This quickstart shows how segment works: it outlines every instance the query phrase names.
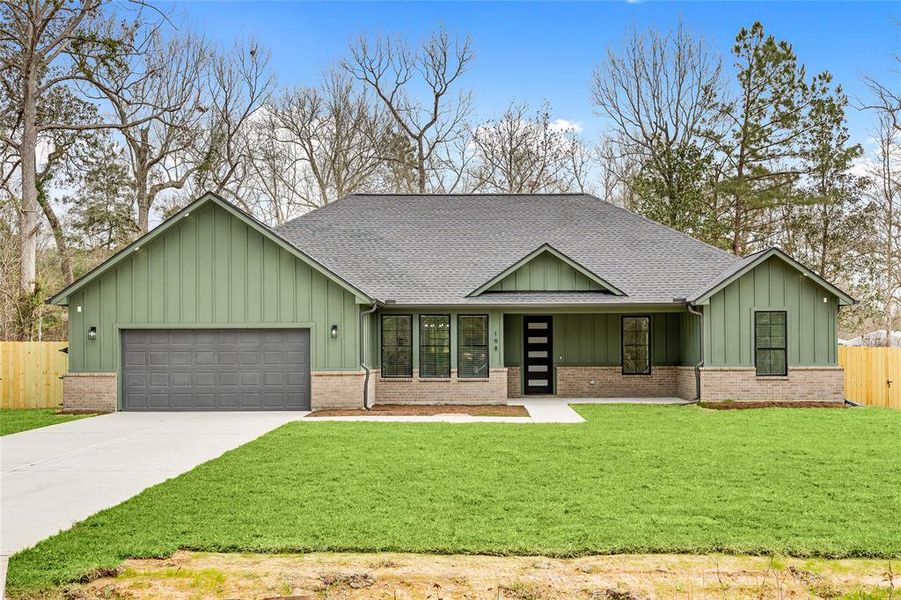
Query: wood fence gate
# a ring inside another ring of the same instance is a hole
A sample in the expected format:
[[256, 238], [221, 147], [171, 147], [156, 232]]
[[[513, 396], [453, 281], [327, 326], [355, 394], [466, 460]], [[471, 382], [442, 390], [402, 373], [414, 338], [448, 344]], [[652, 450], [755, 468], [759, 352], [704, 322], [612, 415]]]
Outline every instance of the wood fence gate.
[[848, 347], [840, 346], [838, 354], [839, 364], [844, 367], [844, 390], [846, 399], [864, 405], [901, 409], [901, 348], [869, 347]]

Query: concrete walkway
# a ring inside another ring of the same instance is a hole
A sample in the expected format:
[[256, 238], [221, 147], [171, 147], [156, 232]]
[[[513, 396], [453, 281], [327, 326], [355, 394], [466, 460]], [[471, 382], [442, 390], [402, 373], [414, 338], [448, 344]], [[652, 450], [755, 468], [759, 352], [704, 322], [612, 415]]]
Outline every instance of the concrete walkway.
[[62, 530], [99, 511], [117, 504], [154, 485], [185, 472], [290, 421], [303, 417], [307, 412], [132, 413], [119, 412], [0, 437], [0, 489], [2, 517], [0, 523], [0, 583], [5, 582], [6, 559], [10, 555]]

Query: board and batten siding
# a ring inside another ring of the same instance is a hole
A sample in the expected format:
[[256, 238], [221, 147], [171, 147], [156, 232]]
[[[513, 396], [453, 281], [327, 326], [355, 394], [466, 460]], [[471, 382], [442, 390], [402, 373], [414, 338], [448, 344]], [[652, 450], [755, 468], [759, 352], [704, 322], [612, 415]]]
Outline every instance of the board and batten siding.
[[[621, 320], [623, 316], [649, 316], [651, 320], [651, 342], [652, 366], [682, 365], [683, 342], [681, 332], [685, 318], [684, 313], [646, 313], [639, 311], [634, 313], [570, 313], [553, 315], [553, 356], [555, 366], [619, 366], [622, 362]], [[523, 358], [522, 314], [507, 314], [504, 320], [504, 366], [520, 366]]]
[[838, 298], [799, 271], [786, 264], [778, 258], [772, 257], [712, 296], [708, 305], [703, 307], [705, 315], [704, 339], [705, 349], [705, 365], [714, 367], [729, 366], [754, 367], [754, 351], [753, 313], [757, 310], [783, 310], [787, 312], [787, 353], [789, 366], [824, 366], [837, 364], [837, 326]]
[[605, 291], [602, 286], [576, 270], [571, 266], [548, 252], [542, 252], [495, 284], [486, 291], [491, 292], [532, 291]]
[[[105, 273], [69, 296], [69, 367], [71, 372], [117, 372], [120, 362], [120, 330], [132, 327], [196, 328], [207, 327], [284, 327], [310, 325], [312, 370], [346, 370], [358, 368], [358, 307], [353, 294], [213, 202], [199, 208], [163, 234], [142, 246]], [[88, 342], [87, 333], [90, 326], [97, 327], [97, 340]], [[340, 328], [337, 339], [330, 338], [329, 329], [334, 324]]]

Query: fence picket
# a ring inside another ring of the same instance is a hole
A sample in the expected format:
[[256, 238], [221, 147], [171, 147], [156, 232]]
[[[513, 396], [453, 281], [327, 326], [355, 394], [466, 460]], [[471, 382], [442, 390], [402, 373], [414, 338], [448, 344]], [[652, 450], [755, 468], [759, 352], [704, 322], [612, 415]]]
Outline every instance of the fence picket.
[[0, 408], [55, 408], [62, 404], [62, 381], [58, 378], [68, 370], [68, 355], [58, 351], [67, 346], [67, 342], [0, 342]]

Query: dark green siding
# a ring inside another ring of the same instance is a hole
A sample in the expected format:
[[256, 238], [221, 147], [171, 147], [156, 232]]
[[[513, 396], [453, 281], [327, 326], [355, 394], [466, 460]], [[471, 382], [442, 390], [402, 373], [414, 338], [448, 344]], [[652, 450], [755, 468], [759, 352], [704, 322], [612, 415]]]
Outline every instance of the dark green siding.
[[836, 331], [838, 300], [834, 295], [776, 257], [772, 257], [738, 279], [710, 298], [709, 305], [705, 306], [705, 365], [710, 366], [754, 366], [753, 311], [758, 310], [785, 310], [787, 314], [787, 349], [789, 366], [835, 365], [837, 358], [837, 335]]
[[[70, 317], [70, 370], [77, 372], [116, 372], [119, 365], [119, 330], [130, 326], [182, 328], [226, 326], [242, 327], [287, 326], [307, 326], [311, 328], [312, 366], [314, 370], [358, 369], [358, 307], [353, 294], [291, 254], [215, 204], [209, 203], [198, 209], [172, 228], [134, 252], [98, 278], [68, 297]], [[98, 333], [97, 341], [87, 342], [87, 329], [96, 325]], [[331, 339], [328, 331], [333, 323], [339, 326], [339, 338]]]
[[681, 314], [680, 347], [681, 365], [686, 366], [694, 366], [700, 361], [700, 317], [687, 312]]
[[486, 291], [493, 292], [524, 291], [604, 291], [603, 287], [548, 252], [542, 252], [491, 287]]
[[[621, 319], [624, 314], [647, 314], [643, 313], [610, 313], [580, 314], [553, 314], [553, 332], [554, 360], [556, 366], [617, 366], [621, 364]], [[652, 365], [684, 365], [682, 357], [683, 343], [681, 332], [684, 317], [682, 313], [658, 313], [650, 313], [651, 323]], [[504, 366], [520, 366], [522, 359], [522, 315], [505, 315], [504, 342]]]

